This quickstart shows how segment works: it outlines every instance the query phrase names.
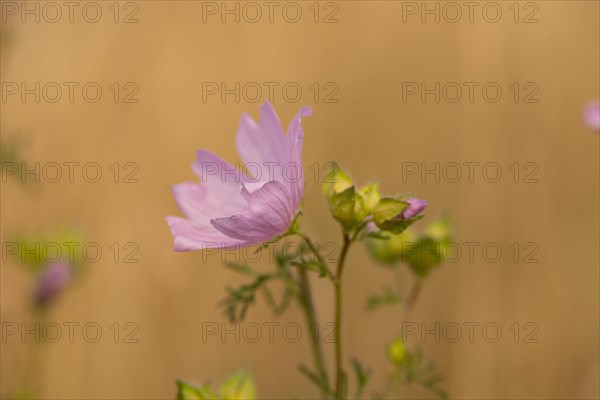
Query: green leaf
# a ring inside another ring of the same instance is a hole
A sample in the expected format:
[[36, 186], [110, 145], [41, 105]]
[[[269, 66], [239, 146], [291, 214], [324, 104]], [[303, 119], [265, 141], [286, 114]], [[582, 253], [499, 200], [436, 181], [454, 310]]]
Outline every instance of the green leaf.
[[372, 311], [385, 305], [389, 305], [398, 304], [401, 302], [401, 298], [395, 290], [390, 287], [386, 287], [382, 293], [383, 294], [373, 294], [368, 297], [366, 306], [367, 310]]
[[219, 392], [221, 399], [226, 400], [254, 400], [256, 396], [255, 386], [251, 376], [246, 370], [239, 371], [221, 385]]
[[240, 370], [224, 382], [219, 389], [218, 395], [212, 388], [209, 382], [199, 387], [194, 386], [182, 380], [176, 380], [178, 389], [177, 400], [254, 400], [256, 396], [255, 386], [250, 374], [244, 370]]
[[243, 285], [237, 288], [228, 287], [226, 290], [228, 294], [220, 303], [224, 308], [224, 311], [231, 323], [241, 321], [244, 319], [250, 305], [254, 303], [256, 296], [256, 292], [263, 287], [263, 285], [275, 275], [267, 274], [262, 274], [256, 276], [255, 280], [249, 284]]
[[200, 387], [196, 387], [192, 385], [181, 380], [176, 380], [178, 390], [176, 400], [207, 400], [220, 399], [212, 390], [208, 383]]
[[304, 365], [299, 365], [298, 368], [301, 373], [305, 376], [314, 384], [324, 393], [330, 396], [334, 396], [335, 395], [333, 391], [329, 386], [328, 382], [323, 379], [317, 374], [311, 371]]
[[341, 397], [342, 399], [346, 399], [348, 394], [348, 377], [346, 372], [344, 371], [342, 371], [341, 376], [341, 390], [342, 394]]
[[277, 303], [271, 291], [266, 284], [263, 287], [263, 292], [268, 306], [269, 306], [276, 316], [283, 314], [289, 306], [294, 296], [294, 292], [290, 288], [286, 286], [283, 293], [282, 297], [279, 303]]
[[301, 265], [301, 268], [305, 268], [309, 270], [314, 271], [319, 273], [319, 277], [324, 277], [329, 275], [329, 271], [326, 265], [316, 260], [309, 260]]
[[357, 388], [355, 394], [355, 398], [360, 398], [371, 375], [371, 371], [364, 368], [357, 359], [352, 359], [352, 365], [353, 365], [357, 381]]
[[226, 262], [224, 265], [225, 267], [230, 269], [241, 274], [249, 276], [253, 276], [257, 275], [257, 271], [256, 273], [249, 265], [244, 263]]

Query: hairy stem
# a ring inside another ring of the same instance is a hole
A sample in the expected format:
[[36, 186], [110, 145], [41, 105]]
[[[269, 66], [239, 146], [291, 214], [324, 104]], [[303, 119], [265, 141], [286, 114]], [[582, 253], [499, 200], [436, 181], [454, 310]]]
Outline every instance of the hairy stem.
[[310, 238], [305, 234], [302, 232], [298, 231], [294, 233], [301, 238], [302, 238], [316, 258], [318, 262], [323, 263], [321, 264], [326, 265], [324, 260], [321, 255], [319, 251]]
[[410, 314], [420, 294], [421, 290], [421, 279], [417, 278], [413, 283], [409, 294], [405, 301], [405, 306], [404, 311], [403, 322], [407, 322]]
[[[308, 272], [306, 268], [299, 267], [298, 272], [300, 284], [300, 298], [303, 308], [308, 326], [312, 336], [309, 340], [316, 370], [323, 383], [329, 387], [329, 379], [326, 366], [325, 365], [323, 351], [321, 343], [319, 325], [312, 294]], [[307, 235], [301, 232], [295, 232], [299, 237], [303, 239], [313, 253], [317, 260], [324, 265], [324, 261], [314, 244]], [[321, 393], [324, 398], [329, 394], [321, 387]]]
[[344, 238], [343, 245], [338, 262], [336, 274], [333, 281], [335, 292], [335, 323], [334, 327], [335, 333], [335, 357], [336, 379], [336, 399], [342, 399], [344, 394], [344, 382], [342, 360], [342, 344], [341, 333], [342, 311], [342, 288], [341, 281], [346, 257], [351, 241], [345, 233]]

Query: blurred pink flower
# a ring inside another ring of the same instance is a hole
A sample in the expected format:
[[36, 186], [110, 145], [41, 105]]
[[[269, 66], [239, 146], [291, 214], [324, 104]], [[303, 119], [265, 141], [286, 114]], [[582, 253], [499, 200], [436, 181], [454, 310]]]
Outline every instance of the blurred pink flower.
[[260, 109], [260, 120], [258, 124], [247, 114], [242, 115], [237, 135], [237, 149], [249, 174], [241, 171], [215, 155], [205, 150], [197, 150], [197, 159], [191, 168], [201, 179], [201, 183], [187, 182], [173, 186], [176, 202], [187, 218], [167, 217], [167, 221], [174, 237], [174, 250], [179, 251], [191, 251], [209, 248], [227, 248], [249, 245], [268, 241], [286, 232], [298, 212], [303, 195], [304, 181], [302, 166], [302, 153], [303, 133], [300, 118], [313, 114], [309, 107], [303, 107], [289, 124], [286, 136], [277, 114], [270, 103], [266, 102]]
[[37, 305], [42, 306], [50, 304], [56, 297], [69, 283], [72, 277], [72, 267], [68, 262], [59, 261], [58, 262], [48, 263], [41, 272], [37, 284], [35, 291], [35, 300]]
[[596, 101], [592, 101], [587, 104], [584, 110], [584, 120], [588, 128], [596, 131], [600, 131], [600, 102]]

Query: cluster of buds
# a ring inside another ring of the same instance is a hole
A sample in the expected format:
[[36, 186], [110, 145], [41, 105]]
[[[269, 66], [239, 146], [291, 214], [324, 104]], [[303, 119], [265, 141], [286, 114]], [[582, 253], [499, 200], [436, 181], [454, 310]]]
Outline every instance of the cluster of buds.
[[336, 165], [334, 175], [330, 180], [323, 185], [323, 192], [328, 201], [329, 207], [333, 216], [342, 226], [349, 237], [356, 237], [364, 232], [368, 235], [375, 236], [383, 232], [398, 234], [423, 217], [422, 212], [428, 205], [427, 201], [408, 196], [392, 197], [380, 197], [378, 182], [373, 182], [361, 188], [357, 188], [351, 178]]

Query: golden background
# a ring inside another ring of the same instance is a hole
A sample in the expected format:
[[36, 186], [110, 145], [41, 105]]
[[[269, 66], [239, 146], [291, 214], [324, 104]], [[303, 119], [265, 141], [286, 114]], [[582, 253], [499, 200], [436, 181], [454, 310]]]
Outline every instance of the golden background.
[[[98, 322], [105, 332], [99, 343], [61, 341], [43, 346], [43, 358], [38, 377], [42, 398], [65, 399], [174, 398], [176, 377], [200, 383], [209, 378], [217, 384], [241, 366], [251, 369], [261, 398], [317, 397], [316, 390], [296, 370], [297, 363], [311, 364], [307, 342], [289, 343], [276, 336], [275, 342], [202, 341], [202, 322], [225, 322], [216, 302], [225, 296], [225, 286], [240, 284], [244, 280], [221, 266], [219, 255], [174, 252], [165, 215], [181, 215], [171, 193], [171, 184], [196, 179], [189, 168], [199, 147], [236, 162], [235, 134], [242, 111], [258, 117], [259, 102], [211, 97], [203, 103], [201, 82], [280, 82], [298, 82], [304, 91], [300, 102], [290, 103], [277, 91], [273, 102], [285, 126], [302, 104], [314, 107], [314, 116], [304, 119], [304, 163], [307, 174], [303, 227], [317, 242], [340, 241], [338, 227], [328, 218], [326, 204], [308, 166], [336, 160], [361, 184], [377, 177], [385, 194], [413, 192], [430, 201], [426, 220], [449, 211], [456, 226], [456, 242], [499, 242], [505, 252], [500, 262], [490, 264], [480, 257], [444, 265], [429, 278], [410, 319], [419, 322], [497, 322], [504, 330], [499, 343], [462, 339], [457, 343], [427, 341], [421, 344], [428, 358], [434, 359], [452, 399], [599, 398], [599, 136], [585, 127], [581, 116], [584, 103], [599, 98], [599, 3], [595, 1], [538, 1], [537, 23], [514, 23], [509, 3], [501, 2], [504, 17], [497, 23], [488, 23], [476, 12], [474, 22], [419, 22], [419, 15], [402, 22], [402, 1], [339, 1], [336, 23], [313, 22], [312, 2], [299, 2], [304, 15], [298, 23], [287, 23], [276, 10], [274, 21], [220, 23], [218, 14], [202, 21], [202, 1], [139, 1], [136, 23], [114, 23], [110, 2], [100, 2], [104, 13], [100, 23], [86, 23], [76, 11], [74, 22], [24, 22], [11, 15], [2, 24], [1, 82], [99, 82], [104, 96], [97, 104], [85, 102], [76, 90], [75, 102], [20, 101], [17, 95], [0, 104], [2, 137], [26, 137], [21, 156], [29, 163], [97, 162], [103, 167], [103, 178], [94, 185], [83, 180], [21, 184], [11, 178], [2, 183], [1, 231], [4, 241], [14, 231], [41, 233], [77, 228], [106, 251], [100, 262], [86, 264], [87, 273], [60, 298], [48, 317], [50, 321]], [[401, 321], [395, 308], [370, 314], [364, 311], [365, 298], [391, 280], [391, 272], [372, 263], [363, 245], [352, 248], [344, 285], [346, 362], [355, 355], [376, 373], [367, 394], [379, 387], [384, 369], [384, 345], [398, 333]], [[498, 82], [504, 90], [502, 100], [492, 104], [477, 96], [474, 102], [402, 101], [402, 81], [429, 82]], [[487, 183], [478, 173], [472, 183], [401, 178], [402, 163], [498, 162], [504, 175], [498, 183]], [[29, 296], [33, 279], [12, 257], [2, 264], [1, 321], [32, 321]], [[24, 378], [29, 344], [10, 339], [2, 345], [0, 390], [7, 397]], [[296, 306], [279, 321], [272, 316], [261, 298], [248, 314], [250, 323], [304, 321]], [[112, 242], [139, 244], [138, 264], [114, 263], [107, 248]], [[329, 283], [313, 280], [321, 322], [331, 321], [333, 299]], [[108, 326], [131, 321], [139, 325], [138, 343], [114, 343]], [[513, 243], [537, 242], [539, 263], [513, 262], [508, 247]], [[114, 183], [108, 165], [134, 162], [139, 166], [138, 183]], [[538, 343], [513, 343], [510, 325], [534, 322], [539, 326]], [[508, 85], [536, 82], [538, 103], [513, 102]], [[138, 103], [112, 102], [109, 85], [136, 82]], [[316, 102], [309, 87], [313, 82], [338, 84], [337, 103]], [[538, 183], [514, 183], [510, 165], [536, 162]], [[429, 393], [413, 387], [396, 395], [427, 397]], [[257, 268], [267, 271], [271, 265], [262, 260]], [[128, 11], [121, 2], [120, 21]], [[327, 11], [320, 3], [321, 21]]]

